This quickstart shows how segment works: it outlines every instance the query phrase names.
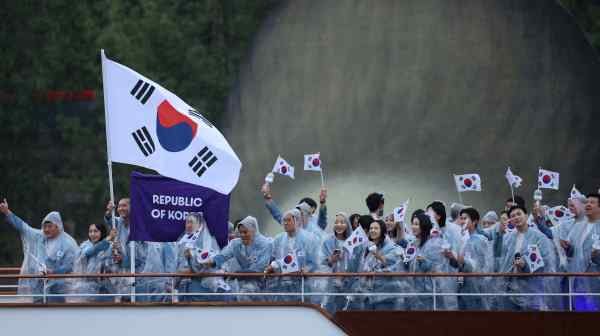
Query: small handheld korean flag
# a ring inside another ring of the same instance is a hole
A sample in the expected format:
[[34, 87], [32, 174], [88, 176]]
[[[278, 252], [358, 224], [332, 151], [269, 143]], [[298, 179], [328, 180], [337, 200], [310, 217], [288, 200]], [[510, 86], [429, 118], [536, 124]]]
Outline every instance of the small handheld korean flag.
[[481, 191], [481, 180], [479, 174], [465, 174], [461, 175], [454, 175], [456, 186], [458, 192], [475, 191]]
[[413, 260], [416, 256], [417, 249], [415, 244], [413, 243], [409, 243], [411, 244], [408, 244], [405, 250], [404, 255], [403, 262], [406, 263], [407, 263]]
[[291, 252], [287, 254], [279, 261], [279, 263], [281, 267], [281, 272], [284, 273], [298, 272], [300, 268], [295, 254]]
[[407, 199], [401, 206], [394, 209], [394, 214], [393, 212], [394, 217], [394, 221], [397, 223], [404, 222], [405, 217], [409, 201]]
[[559, 188], [559, 173], [539, 168], [538, 177], [538, 188], [545, 189], [549, 189], [558, 190]]
[[352, 256], [354, 250], [357, 246], [366, 245], [368, 242], [368, 238], [362, 227], [359, 226], [358, 228], [354, 230], [350, 236], [345, 240], [343, 246], [348, 252], [350, 257]]
[[196, 259], [198, 263], [203, 264], [207, 263], [217, 254], [216, 251], [215, 251], [211, 249], [207, 249], [203, 250], [200, 250], [200, 251], [197, 256]]
[[320, 153], [315, 153], [317, 154], [308, 154], [304, 155], [304, 170], [307, 171], [321, 171], [321, 164]]
[[563, 222], [568, 221], [574, 218], [574, 216], [568, 208], [562, 205], [559, 205], [548, 209], [548, 215], [553, 224], [556, 225], [562, 224]]
[[289, 176], [290, 178], [294, 179], [294, 167], [292, 166], [285, 160], [280, 156], [279, 155], [273, 167], [272, 172], [280, 174], [285, 176]]
[[586, 199], [586, 196], [583, 194], [577, 189], [575, 185], [574, 184], [570, 193], [570, 198], [573, 199]]
[[531, 274], [532, 273], [544, 266], [544, 262], [537, 245], [533, 244], [532, 245], [528, 245], [528, 251], [526, 260], [530, 269]]
[[509, 166], [506, 171], [505, 176], [509, 184], [512, 188], [519, 188], [522, 183], [522, 178], [518, 176], [513, 174], [510, 168]]

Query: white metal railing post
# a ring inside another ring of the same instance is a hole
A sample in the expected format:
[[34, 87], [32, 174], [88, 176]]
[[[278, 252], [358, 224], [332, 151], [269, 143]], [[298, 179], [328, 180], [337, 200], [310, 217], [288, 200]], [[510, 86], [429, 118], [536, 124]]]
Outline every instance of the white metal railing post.
[[44, 278], [43, 281], [43, 303], [46, 304], [47, 302], [47, 278]]
[[435, 278], [432, 278], [432, 288], [433, 306], [433, 311], [436, 311], [437, 309], [436, 289], [436, 283]]
[[303, 303], [305, 302], [304, 293], [305, 293], [304, 286], [305, 285], [304, 280], [304, 274], [301, 274], [301, 302]]
[[175, 282], [175, 278], [171, 278], [171, 303], [175, 303], [177, 302], [176, 298]]
[[572, 288], [572, 279], [569, 275], [569, 277], [567, 277], [568, 281], [568, 293], [569, 307], [569, 311], [573, 311], [573, 305]]

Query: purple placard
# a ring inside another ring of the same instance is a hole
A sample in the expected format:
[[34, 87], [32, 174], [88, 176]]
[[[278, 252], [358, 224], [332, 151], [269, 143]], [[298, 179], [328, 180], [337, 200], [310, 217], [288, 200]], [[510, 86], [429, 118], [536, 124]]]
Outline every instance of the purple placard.
[[176, 241], [184, 230], [186, 214], [190, 212], [202, 212], [207, 222], [209, 230], [222, 248], [227, 242], [229, 206], [230, 199], [229, 195], [224, 195], [211, 189], [179, 181], [158, 175], [150, 175], [132, 171], [131, 178], [131, 190], [130, 219], [131, 223], [130, 240], [141, 241], [168, 242]]

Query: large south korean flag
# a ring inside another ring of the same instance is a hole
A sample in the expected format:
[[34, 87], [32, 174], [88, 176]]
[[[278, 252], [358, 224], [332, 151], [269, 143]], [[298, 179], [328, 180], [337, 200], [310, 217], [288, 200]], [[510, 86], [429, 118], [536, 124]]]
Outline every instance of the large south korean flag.
[[109, 161], [135, 165], [153, 169], [162, 175], [193, 184], [203, 186], [228, 195], [238, 182], [241, 162], [224, 137], [214, 125], [184, 101], [163, 87], [129, 68], [108, 59], [101, 51], [108, 151]]

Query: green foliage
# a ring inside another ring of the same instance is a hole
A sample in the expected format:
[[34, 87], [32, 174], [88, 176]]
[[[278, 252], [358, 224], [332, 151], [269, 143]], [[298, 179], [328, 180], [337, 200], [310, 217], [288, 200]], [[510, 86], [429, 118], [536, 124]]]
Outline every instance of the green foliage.
[[[276, 0], [213, 0], [191, 1], [148, 0], [122, 1], [70, 1], [64, 0], [42, 1], [1, 1], [0, 60], [0, 125], [0, 197], [7, 197], [13, 211], [36, 228], [46, 212], [55, 209], [61, 211], [67, 228], [80, 241], [87, 238], [87, 224], [101, 221], [104, 208], [109, 197], [101, 74], [99, 52], [103, 48], [109, 57], [140, 72], [174, 92], [218, 124], [229, 91], [236, 78], [240, 63], [258, 26], [276, 3]], [[0, 220], [0, 265], [18, 265], [21, 258], [20, 241], [15, 231]], [[45, 98], [49, 90], [79, 91], [92, 88], [97, 94], [93, 102], [48, 102]], [[135, 167], [117, 164], [113, 168], [116, 198], [128, 195], [129, 174]]]
[[574, 16], [576, 20], [586, 35], [586, 36], [596, 51], [600, 50], [600, 1], [596, 0], [559, 0], [559, 3]]

